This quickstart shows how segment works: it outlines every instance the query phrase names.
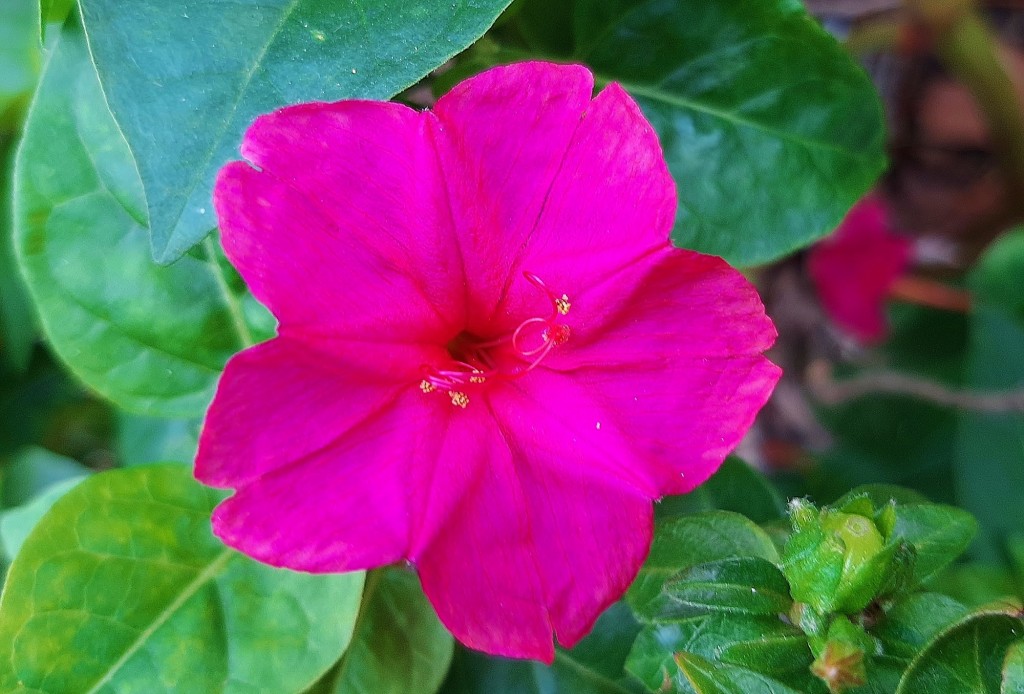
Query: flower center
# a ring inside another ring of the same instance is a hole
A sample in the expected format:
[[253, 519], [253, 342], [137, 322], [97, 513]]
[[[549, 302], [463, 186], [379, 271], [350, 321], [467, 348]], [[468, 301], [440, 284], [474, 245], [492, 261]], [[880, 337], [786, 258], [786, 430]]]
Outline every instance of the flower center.
[[556, 296], [538, 276], [529, 272], [523, 272], [524, 278], [544, 294], [552, 304], [549, 315], [531, 317], [523, 321], [510, 333], [494, 339], [486, 340], [465, 332], [459, 334], [446, 346], [452, 358], [443, 368], [431, 365], [423, 366], [423, 379], [418, 386], [424, 394], [437, 392], [446, 393], [454, 406], [465, 408], [469, 403], [471, 391], [495, 380], [512, 380], [520, 378], [539, 365], [553, 349], [566, 343], [570, 335], [570, 326], [556, 321], [569, 313], [571, 305], [567, 295]]

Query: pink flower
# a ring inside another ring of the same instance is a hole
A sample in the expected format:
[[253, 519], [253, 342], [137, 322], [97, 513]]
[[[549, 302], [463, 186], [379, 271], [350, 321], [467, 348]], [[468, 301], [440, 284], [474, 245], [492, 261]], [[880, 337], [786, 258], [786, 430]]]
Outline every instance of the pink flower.
[[886, 206], [878, 195], [868, 195], [855, 205], [834, 233], [814, 246], [809, 253], [808, 270], [824, 308], [834, 322], [866, 344], [883, 339], [887, 331], [885, 303], [893, 286], [906, 271], [910, 263], [912, 247], [910, 240], [892, 233]]
[[214, 195], [227, 253], [254, 293], [279, 318], [279, 336], [238, 354], [228, 365], [205, 423], [195, 469], [200, 481], [237, 491], [214, 511], [214, 530], [228, 544], [269, 564], [314, 572], [342, 572], [409, 560], [440, 617], [459, 640], [488, 653], [553, 660], [552, 632], [568, 647], [586, 634], [601, 611], [623, 594], [649, 549], [654, 498], [691, 490], [710, 476], [748, 428], [780, 373], [762, 354], [776, 336], [753, 287], [720, 259], [672, 248], [667, 240], [676, 209], [676, 195], [654, 132], [622, 88], [611, 84], [592, 100], [593, 77], [583, 67], [528, 63], [491, 70], [456, 87], [428, 113], [395, 104], [354, 101], [297, 105], [260, 117], [246, 134], [241, 154], [251, 163], [233, 162], [221, 171]]

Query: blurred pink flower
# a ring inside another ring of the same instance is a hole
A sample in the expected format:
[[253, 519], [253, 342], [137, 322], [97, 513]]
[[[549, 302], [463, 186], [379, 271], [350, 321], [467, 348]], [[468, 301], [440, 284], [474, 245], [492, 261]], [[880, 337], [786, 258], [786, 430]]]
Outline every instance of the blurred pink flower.
[[887, 209], [880, 196], [871, 193], [853, 207], [834, 233], [814, 246], [809, 252], [808, 267], [810, 275], [823, 306], [834, 322], [864, 343], [874, 343], [884, 338], [887, 331], [885, 304], [893, 285], [906, 272], [911, 260], [912, 245], [909, 239], [892, 233]]
[[236, 355], [227, 366], [202, 431], [195, 476], [208, 484], [237, 490], [214, 511], [214, 530], [226, 543], [267, 563], [312, 572], [338, 572], [381, 566], [407, 558], [443, 622], [463, 644], [495, 654], [553, 660], [552, 632], [568, 647], [587, 634], [599, 613], [623, 594], [649, 550], [653, 498], [691, 490], [709, 477], [739, 440], [774, 387], [780, 371], [761, 355], [776, 335], [754, 289], [722, 260], [672, 248], [667, 240], [676, 209], [675, 192], [654, 132], [622, 88], [611, 84], [592, 100], [593, 78], [583, 67], [525, 63], [488, 71], [457, 86], [428, 113], [395, 104], [354, 101], [297, 105], [260, 117], [245, 135], [241, 161], [223, 168], [214, 195], [226, 252], [253, 292], [279, 319], [279, 336]]

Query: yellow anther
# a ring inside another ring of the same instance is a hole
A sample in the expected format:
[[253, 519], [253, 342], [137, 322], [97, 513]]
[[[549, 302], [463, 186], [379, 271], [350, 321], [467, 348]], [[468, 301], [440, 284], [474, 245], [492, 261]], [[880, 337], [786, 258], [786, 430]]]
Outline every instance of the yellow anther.
[[464, 392], [458, 391], [449, 391], [449, 395], [452, 405], [465, 409], [469, 402], [469, 397]]
[[435, 390], [435, 386], [427, 380], [422, 380], [419, 385], [420, 389], [424, 393], [430, 393]]
[[486, 381], [486, 377], [480, 371], [475, 371], [474, 375], [470, 375], [469, 382], [475, 384], [481, 384]]
[[560, 298], [556, 298], [554, 301], [557, 310], [559, 314], [563, 315], [567, 315], [571, 307], [571, 304], [567, 295], [563, 294]]

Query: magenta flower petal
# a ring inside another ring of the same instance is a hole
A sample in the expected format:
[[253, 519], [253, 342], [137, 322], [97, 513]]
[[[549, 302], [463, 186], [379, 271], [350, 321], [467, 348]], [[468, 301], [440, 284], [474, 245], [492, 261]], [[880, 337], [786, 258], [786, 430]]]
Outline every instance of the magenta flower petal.
[[[459, 422], [456, 435], [451, 428], [440, 467], [458, 470], [441, 488], [449, 520], [420, 538], [421, 547], [414, 546], [412, 558], [420, 573], [426, 593], [449, 629], [469, 646], [500, 655], [530, 657], [550, 662], [553, 658], [552, 629], [562, 645], [572, 646], [590, 630], [597, 615], [622, 594], [648, 551], [652, 525], [651, 499], [638, 491], [592, 471], [581, 475], [565, 465], [565, 456], [575, 456], [581, 469], [590, 460], [564, 431], [552, 440], [533, 426], [538, 419], [522, 396], [509, 392], [492, 397], [493, 407], [507, 413], [499, 428], [485, 409]], [[524, 405], [530, 420], [522, 418]]]
[[410, 468], [432, 468], [433, 460], [424, 459], [423, 452], [433, 450], [438, 429], [443, 430], [446, 412], [436, 407], [423, 408], [421, 394], [407, 390], [385, 406], [370, 409], [361, 420], [327, 443], [239, 487], [235, 494], [215, 509], [212, 529], [226, 543], [266, 563], [311, 572], [343, 572], [390, 564], [407, 556], [412, 530], [413, 507], [410, 501]]
[[337, 104], [310, 104], [288, 108], [258, 119], [247, 132], [243, 150], [262, 171], [237, 161], [223, 168], [215, 188], [215, 201], [226, 252], [255, 295], [279, 318], [283, 332], [316, 330], [333, 335], [378, 341], [436, 341], [464, 322], [461, 264], [449, 217], [447, 198], [432, 149], [424, 136], [423, 115], [394, 104], [345, 102]]
[[441, 618], [460, 641], [490, 653], [552, 660], [554, 635], [564, 646], [576, 643], [633, 579], [650, 545], [653, 499], [695, 487], [712, 473], [746, 430], [778, 379], [779, 371], [761, 355], [776, 335], [753, 288], [723, 261], [671, 248], [668, 239], [676, 206], [674, 188], [654, 132], [626, 93], [613, 84], [592, 100], [592, 77], [583, 67], [529, 63], [491, 70], [453, 89], [430, 114], [367, 101], [300, 105], [262, 117], [249, 129], [242, 151], [251, 162], [225, 166], [214, 192], [225, 248], [248, 283], [280, 320], [279, 338], [231, 360], [206, 419], [195, 470], [200, 480], [237, 491], [215, 511], [214, 529], [227, 543], [268, 563], [311, 571], [344, 571], [408, 559]]
[[865, 343], [872, 343], [883, 339], [887, 331], [885, 304], [891, 287], [906, 271], [911, 261], [912, 245], [909, 239], [893, 233], [884, 201], [878, 195], [869, 195], [855, 205], [834, 233], [814, 246], [809, 252], [808, 269], [824, 308], [834, 322]]

